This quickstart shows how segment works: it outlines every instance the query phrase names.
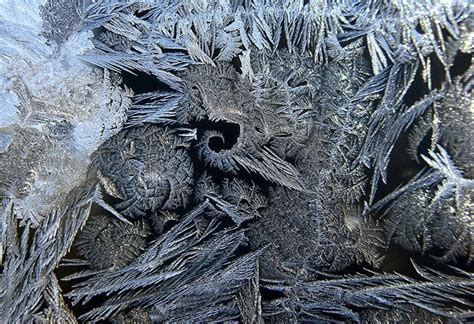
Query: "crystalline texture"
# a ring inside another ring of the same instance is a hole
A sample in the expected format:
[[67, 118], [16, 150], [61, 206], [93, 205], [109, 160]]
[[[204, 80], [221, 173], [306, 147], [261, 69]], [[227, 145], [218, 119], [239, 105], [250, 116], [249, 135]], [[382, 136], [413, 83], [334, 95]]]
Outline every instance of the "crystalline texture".
[[243, 322], [346, 321], [473, 321], [473, 265], [472, 92], [472, 4], [461, 0], [330, 0], [162, 0], [125, 1], [5, 0], [0, 3], [0, 277], [0, 322], [76, 322], [80, 321], [145, 322], [176, 322], [239, 321]]

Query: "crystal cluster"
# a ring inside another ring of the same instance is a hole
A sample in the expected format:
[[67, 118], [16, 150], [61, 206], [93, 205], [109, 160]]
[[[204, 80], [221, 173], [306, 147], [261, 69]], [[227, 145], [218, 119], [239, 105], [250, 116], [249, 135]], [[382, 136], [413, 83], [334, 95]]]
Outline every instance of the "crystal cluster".
[[78, 323], [104, 321], [118, 323], [204, 322], [239, 321], [245, 323], [328, 322], [459, 322], [473, 320], [474, 266], [474, 195], [473, 21], [472, 6], [468, 1], [418, 0], [148, 0], [136, 1], [6, 0], [0, 3], [0, 270], [0, 322]]

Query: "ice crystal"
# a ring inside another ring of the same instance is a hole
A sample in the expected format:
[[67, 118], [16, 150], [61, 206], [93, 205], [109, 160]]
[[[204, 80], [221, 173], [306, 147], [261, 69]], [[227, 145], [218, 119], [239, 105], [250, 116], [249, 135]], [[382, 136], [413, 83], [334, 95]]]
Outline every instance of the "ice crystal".
[[1, 323], [109, 321], [119, 323], [238, 321], [246, 323], [309, 321], [415, 321], [422, 322], [473, 321], [473, 232], [473, 127], [472, 6], [468, 1], [416, 0], [308, 0], [162, 0], [123, 1], [5, 0], [0, 3], [0, 261], [0, 319]]
[[115, 206], [126, 215], [133, 217], [140, 217], [145, 215], [146, 211], [169, 210], [186, 207], [192, 191], [193, 178], [192, 163], [186, 150], [186, 146], [180, 138], [168, 131], [154, 125], [146, 125], [141, 127], [124, 130], [110, 139], [100, 146], [94, 159], [97, 166], [98, 177], [102, 185], [110, 195], [124, 201]]
[[125, 224], [109, 216], [99, 215], [90, 219], [79, 236], [76, 243], [80, 255], [90, 261], [90, 268], [95, 269], [119, 268], [128, 264], [142, 253], [147, 243], [147, 237], [151, 233], [146, 223], [142, 222], [138, 222], [132, 225]]

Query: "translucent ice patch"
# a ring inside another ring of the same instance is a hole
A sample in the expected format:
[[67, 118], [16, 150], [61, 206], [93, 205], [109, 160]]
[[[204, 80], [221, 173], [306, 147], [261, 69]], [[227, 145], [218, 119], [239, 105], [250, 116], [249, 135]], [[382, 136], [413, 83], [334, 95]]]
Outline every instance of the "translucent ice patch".
[[0, 133], [0, 153], [4, 153], [8, 148], [8, 147], [11, 143], [13, 139], [13, 138], [11, 135], [3, 133]]

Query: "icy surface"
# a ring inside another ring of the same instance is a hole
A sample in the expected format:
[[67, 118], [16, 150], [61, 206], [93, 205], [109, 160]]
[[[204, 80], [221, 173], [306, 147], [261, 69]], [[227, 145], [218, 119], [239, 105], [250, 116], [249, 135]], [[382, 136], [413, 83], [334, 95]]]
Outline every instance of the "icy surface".
[[148, 0], [144, 1], [88, 0], [0, 0], [0, 323], [107, 321], [122, 323], [238, 321], [246, 323], [310, 321], [375, 322], [379, 321], [450, 322], [473, 321], [474, 212], [473, 145], [474, 140], [472, 3], [461, 0], [377, 0], [365, 1], [343, 0]]

